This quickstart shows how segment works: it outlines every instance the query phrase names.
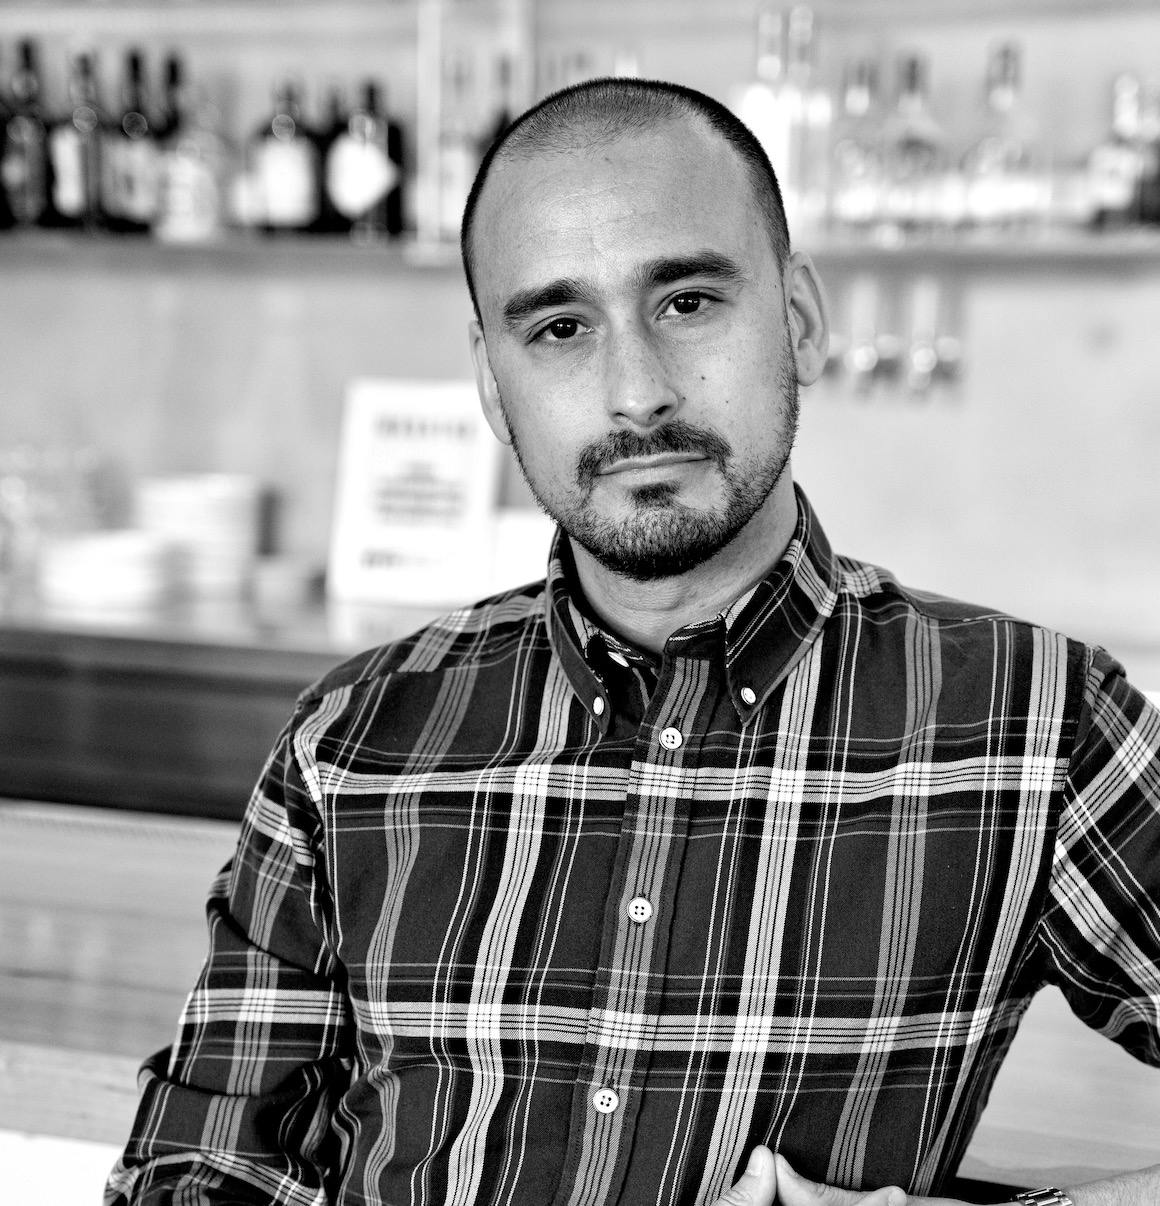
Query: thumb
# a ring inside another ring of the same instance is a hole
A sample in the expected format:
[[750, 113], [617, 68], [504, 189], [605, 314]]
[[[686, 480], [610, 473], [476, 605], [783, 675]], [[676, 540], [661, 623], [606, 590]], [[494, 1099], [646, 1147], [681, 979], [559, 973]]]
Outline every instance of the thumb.
[[906, 1206], [907, 1194], [898, 1187], [888, 1186], [869, 1193], [844, 1189], [813, 1182], [797, 1173], [780, 1153], [776, 1158], [776, 1182], [779, 1192], [778, 1201], [785, 1206]]
[[758, 1144], [751, 1153], [745, 1172], [736, 1183], [721, 1196], [713, 1206], [774, 1206], [777, 1183], [774, 1157], [767, 1147]]

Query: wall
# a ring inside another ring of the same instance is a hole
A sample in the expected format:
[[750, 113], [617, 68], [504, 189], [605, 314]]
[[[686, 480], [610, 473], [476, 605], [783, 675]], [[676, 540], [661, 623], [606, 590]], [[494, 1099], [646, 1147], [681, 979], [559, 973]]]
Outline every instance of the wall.
[[[1152, 241], [1138, 263], [1130, 249], [1055, 266], [1050, 254], [935, 266], [957, 300], [956, 331], [965, 341], [965, 377], [954, 392], [923, 405], [890, 391], [859, 398], [841, 375], [817, 386], [807, 398], [797, 469], [841, 547], [891, 565], [907, 579], [1036, 615], [1145, 658], [1160, 645], [1156, 608], [1160, 577], [1157, 391], [1160, 386], [1160, 258]], [[359, 375], [468, 376], [467, 301], [457, 266], [414, 269], [397, 255], [233, 243], [198, 254], [151, 245], [0, 242], [0, 450], [19, 442], [89, 444], [129, 479], [146, 472], [203, 468], [242, 469], [259, 474], [285, 499], [281, 545], [321, 559], [328, 535], [338, 423], [344, 383]], [[869, 5], [833, 0], [819, 5], [823, 75], [835, 80], [847, 54], [870, 49], [886, 62], [905, 45], [930, 52], [941, 115], [954, 131], [968, 132], [986, 47], [1002, 34], [1026, 41], [1028, 89], [1059, 156], [1076, 156], [1103, 133], [1110, 76], [1118, 69], [1154, 70], [1160, 51], [1160, 5], [1024, 0], [1013, 17], [998, 2]], [[73, 25], [99, 33], [110, 53], [139, 32], [156, 48], [187, 39], [196, 64], [222, 60], [248, 82], [232, 108], [240, 131], [278, 72], [303, 65], [321, 78], [337, 69], [398, 71], [405, 113], [413, 10], [408, 6], [291, 4], [281, 24], [271, 24], [271, 6], [202, 3], [168, 11], [154, 5], [0, 6], [0, 35], [7, 39], [44, 21], [62, 48]], [[720, 0], [706, 36], [705, 6], [690, 0], [593, 0], [589, 5], [542, 4], [534, 7], [543, 63], [568, 48], [586, 48], [595, 69], [607, 69], [618, 50], [634, 50], [642, 70], [686, 80], [721, 95], [749, 71], [753, 5], [749, 0]], [[821, 248], [840, 326], [853, 268]], [[506, 498], [527, 500], [509, 467]]]

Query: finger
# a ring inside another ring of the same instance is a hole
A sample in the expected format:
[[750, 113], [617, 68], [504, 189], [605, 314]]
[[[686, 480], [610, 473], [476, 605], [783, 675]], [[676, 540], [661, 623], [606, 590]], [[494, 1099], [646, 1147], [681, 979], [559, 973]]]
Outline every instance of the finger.
[[745, 1172], [733, 1186], [724, 1193], [713, 1206], [774, 1206], [777, 1185], [775, 1162], [772, 1154], [767, 1147], [760, 1145], [753, 1149]]
[[785, 1206], [906, 1206], [907, 1196], [903, 1190], [894, 1186], [888, 1186], [871, 1192], [853, 1191], [813, 1182], [796, 1172], [780, 1153], [776, 1158], [776, 1180], [779, 1196], [777, 1200]]

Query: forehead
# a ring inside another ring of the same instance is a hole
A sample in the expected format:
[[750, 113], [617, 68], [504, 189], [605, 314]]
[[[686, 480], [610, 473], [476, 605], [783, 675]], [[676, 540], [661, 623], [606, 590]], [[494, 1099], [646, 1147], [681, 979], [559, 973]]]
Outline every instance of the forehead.
[[498, 305], [512, 291], [562, 276], [614, 285], [618, 272], [627, 278], [633, 265], [663, 256], [711, 250], [732, 256], [749, 266], [774, 259], [761, 211], [740, 154], [700, 121], [682, 120], [600, 141], [578, 136], [570, 147], [509, 155], [495, 164], [479, 202], [473, 234], [473, 274], [482, 309]]

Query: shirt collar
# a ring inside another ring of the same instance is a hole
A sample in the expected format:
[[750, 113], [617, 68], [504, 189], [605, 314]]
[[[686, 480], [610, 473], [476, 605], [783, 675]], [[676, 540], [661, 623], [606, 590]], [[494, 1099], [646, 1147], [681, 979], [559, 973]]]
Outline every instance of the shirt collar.
[[[698, 623], [685, 632], [721, 621], [726, 629], [725, 656], [729, 693], [744, 724], [810, 649], [837, 603], [838, 569], [830, 544], [803, 491], [795, 485], [798, 513], [794, 534], [781, 557], [766, 576], [734, 602], [717, 620]], [[593, 650], [614, 650], [630, 655], [640, 653], [600, 625], [585, 607], [568, 541], [558, 528], [550, 549], [546, 591], [549, 637], [568, 679], [603, 733], [608, 728], [610, 704]]]

